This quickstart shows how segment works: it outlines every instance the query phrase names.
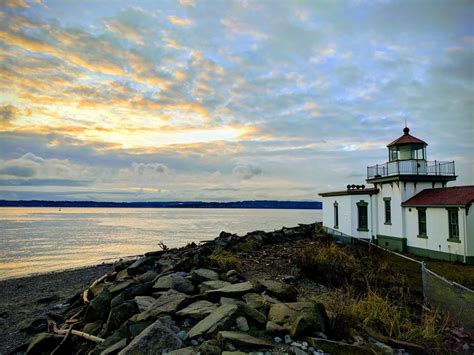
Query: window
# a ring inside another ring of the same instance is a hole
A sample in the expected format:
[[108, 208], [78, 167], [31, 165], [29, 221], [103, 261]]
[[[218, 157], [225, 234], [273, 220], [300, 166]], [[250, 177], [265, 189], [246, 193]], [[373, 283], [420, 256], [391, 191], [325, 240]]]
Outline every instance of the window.
[[391, 198], [384, 198], [385, 217], [385, 224], [387, 225], [391, 225]]
[[368, 203], [362, 200], [357, 203], [358, 215], [358, 231], [368, 231]]
[[427, 233], [426, 216], [426, 209], [424, 208], [419, 208], [418, 211], [418, 227], [419, 231], [418, 235], [422, 237], [426, 237]]
[[335, 202], [334, 203], [334, 228], [338, 228], [338, 205], [337, 201]]
[[448, 209], [448, 213], [449, 233], [449, 238], [452, 239], [459, 239], [459, 229], [458, 214], [458, 210], [456, 209]]

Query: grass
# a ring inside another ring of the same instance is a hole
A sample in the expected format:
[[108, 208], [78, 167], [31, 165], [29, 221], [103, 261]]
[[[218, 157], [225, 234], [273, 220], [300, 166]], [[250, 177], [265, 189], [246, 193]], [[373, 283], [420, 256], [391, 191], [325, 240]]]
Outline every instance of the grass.
[[262, 246], [263, 245], [262, 241], [261, 241], [254, 239], [250, 239], [250, 238], [246, 240], [235, 245], [232, 249], [237, 252], [253, 252], [259, 250]]
[[232, 269], [241, 270], [242, 263], [239, 258], [234, 255], [230, 252], [223, 249], [219, 247], [215, 249], [213, 253], [208, 257], [217, 264], [219, 268], [227, 271]]

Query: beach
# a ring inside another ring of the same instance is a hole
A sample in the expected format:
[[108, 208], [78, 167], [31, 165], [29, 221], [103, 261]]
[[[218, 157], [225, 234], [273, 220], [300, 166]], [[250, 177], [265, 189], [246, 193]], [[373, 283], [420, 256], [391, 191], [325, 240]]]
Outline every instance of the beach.
[[8, 279], [0, 281], [0, 354], [7, 354], [26, 341], [34, 334], [30, 325], [41, 327], [47, 314], [59, 313], [62, 305], [71, 297], [81, 292], [95, 280], [105, 274], [113, 271], [113, 264], [103, 264], [94, 266], [48, 273], [18, 278]]

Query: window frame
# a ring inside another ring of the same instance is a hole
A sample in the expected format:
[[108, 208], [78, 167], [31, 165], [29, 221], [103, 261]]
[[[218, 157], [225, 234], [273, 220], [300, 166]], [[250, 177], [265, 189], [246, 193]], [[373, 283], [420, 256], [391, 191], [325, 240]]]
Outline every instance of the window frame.
[[[416, 236], [419, 238], [428, 238], [427, 231], [427, 217], [426, 208], [417, 208], [418, 235]], [[423, 213], [424, 217], [424, 221], [422, 223], [420, 216], [421, 213]], [[424, 225], [424, 228], [421, 228], [422, 225]], [[424, 231], [421, 230], [424, 229]]]
[[[385, 220], [384, 224], [387, 225], [391, 225], [391, 199], [390, 197], [387, 197], [383, 198], [384, 202], [384, 214]], [[388, 209], [387, 211], [387, 207], [388, 205]]]
[[[459, 213], [458, 208], [447, 208], [448, 218], [448, 241], [452, 242], [456, 242], [460, 243], [459, 226]], [[455, 222], [454, 224], [453, 217], [453, 216], [457, 216], [455, 218]]]
[[332, 228], [338, 229], [339, 225], [339, 214], [338, 203], [336, 200], [333, 205], [334, 207], [334, 227]]
[[[362, 200], [356, 203], [357, 207], [358, 226], [357, 231], [362, 231], [367, 232], [369, 231], [368, 226], [368, 204], [366, 201]], [[361, 210], [365, 210], [365, 216], [361, 215]], [[365, 221], [362, 220], [361, 217], [365, 217]], [[364, 222], [366, 223], [360, 223], [362, 222], [360, 221]]]

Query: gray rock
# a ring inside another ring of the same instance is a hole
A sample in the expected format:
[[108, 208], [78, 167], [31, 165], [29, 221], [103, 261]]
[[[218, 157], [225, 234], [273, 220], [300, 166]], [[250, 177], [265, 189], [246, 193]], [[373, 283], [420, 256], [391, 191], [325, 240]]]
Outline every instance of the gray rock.
[[166, 351], [180, 349], [183, 343], [170, 327], [167, 321], [163, 321], [160, 317], [158, 320], [149, 326], [129, 343], [124, 349], [119, 352], [119, 355], [138, 355], [159, 354]]
[[112, 298], [112, 295], [107, 288], [104, 288], [91, 302], [88, 307], [85, 314], [84, 318], [85, 322], [91, 322], [100, 319], [104, 319], [107, 315], [110, 309], [110, 302]]
[[113, 331], [118, 328], [126, 321], [131, 317], [138, 312], [138, 307], [134, 301], [127, 301], [117, 306], [112, 308], [109, 314], [105, 327], [105, 334], [109, 334]]
[[[182, 348], [175, 350], [163, 353], [165, 355], [189, 355], [198, 354], [198, 351], [192, 347], [184, 347], [186, 348]], [[198, 345], [197, 343], [196, 345]]]
[[280, 300], [289, 302], [296, 301], [297, 295], [297, 290], [293, 286], [284, 284], [273, 280], [259, 280], [258, 283], [261, 286], [266, 290], [268, 294], [279, 299]]
[[140, 312], [143, 312], [148, 309], [151, 304], [156, 300], [154, 297], [148, 296], [136, 296], [134, 299], [137, 305]]
[[237, 304], [239, 308], [243, 313], [257, 322], [263, 324], [265, 324], [267, 320], [266, 316], [262, 313], [249, 306], [249, 305], [243, 302], [238, 301]]
[[283, 341], [283, 339], [279, 337], [274, 337], [274, 339], [273, 339], [275, 343], [282, 343]]
[[90, 323], [86, 323], [83, 328], [82, 331], [88, 334], [96, 335], [99, 333], [102, 328], [102, 322], [100, 321], [95, 321], [97, 322]]
[[169, 290], [163, 294], [150, 305], [146, 311], [140, 313], [137, 317], [137, 321], [147, 320], [152, 317], [156, 317], [163, 314], [168, 314], [175, 313], [180, 307], [188, 298], [189, 296], [174, 290]]
[[206, 291], [218, 289], [231, 285], [229, 282], [220, 280], [216, 280], [214, 281], [205, 281], [200, 284], [199, 289], [200, 293], [205, 293]]
[[271, 321], [268, 321], [266, 324], [266, 332], [269, 334], [274, 334], [283, 335], [283, 334], [288, 332], [286, 328], [275, 323]]
[[155, 256], [148, 256], [150, 257], [143, 256], [145, 257], [141, 257], [138, 259], [127, 268], [129, 276], [130, 275], [136, 275], [144, 273], [146, 271], [145, 268], [147, 266], [151, 266], [155, 264], [156, 258]]
[[322, 305], [309, 302], [297, 302], [295, 303], [280, 303], [271, 305], [268, 315], [268, 320], [288, 330], [291, 336], [295, 336], [299, 335], [309, 327], [316, 331], [325, 331], [327, 316]]
[[201, 336], [205, 334], [211, 334], [219, 330], [232, 323], [238, 310], [238, 305], [227, 304], [229, 305], [223, 305], [218, 308], [212, 313], [195, 325], [188, 333], [189, 337], [193, 338]]
[[219, 305], [230, 304], [237, 304], [238, 301], [236, 299], [227, 297], [221, 297], [219, 303], [221, 304]]
[[175, 313], [179, 316], [185, 317], [189, 317], [197, 320], [201, 320], [210, 314], [219, 307], [215, 304], [205, 300], [203, 300], [191, 304], [185, 308]]
[[126, 347], [127, 343], [127, 339], [125, 338], [110, 346], [100, 353], [100, 355], [104, 355], [115, 354], [119, 351]]
[[136, 280], [142, 283], [153, 282], [157, 275], [158, 275], [156, 271], [150, 270], [138, 276], [137, 276]]
[[263, 307], [265, 303], [265, 299], [264, 296], [261, 295], [256, 293], [250, 293], [246, 294], [242, 297], [247, 304], [251, 307], [257, 309]]
[[208, 269], [196, 269], [192, 271], [191, 272], [191, 277], [194, 283], [200, 283], [206, 281], [214, 281], [219, 280], [219, 274], [216, 272], [212, 270]]
[[285, 335], [284, 340], [285, 344], [288, 344], [292, 342], [292, 340], [290, 336], [291, 335]]
[[111, 294], [115, 295], [128, 288], [133, 285], [137, 283], [135, 280], [131, 279], [129, 280], [124, 280], [126, 281], [116, 283], [108, 288]]
[[201, 355], [220, 355], [222, 352], [221, 348], [218, 346], [216, 341], [214, 340], [210, 340], [202, 343], [199, 348], [199, 351]]
[[149, 283], [142, 283], [130, 286], [124, 290], [119, 294], [112, 299], [111, 302], [111, 307], [115, 307], [124, 302], [132, 299], [136, 296], [141, 296], [150, 293], [152, 289], [152, 285], [151, 282], [147, 282]]
[[213, 290], [205, 291], [205, 295], [211, 298], [214, 297], [222, 297], [220, 296], [234, 298], [239, 297], [249, 292], [253, 291], [253, 286], [249, 281], [241, 283], [234, 284], [217, 289]]
[[153, 287], [154, 289], [163, 290], [173, 289], [177, 291], [189, 294], [194, 292], [194, 287], [191, 281], [180, 275], [176, 273], [160, 277], [154, 284]]
[[237, 329], [239, 329], [241, 331], [246, 332], [250, 329], [246, 318], [242, 316], [240, 316], [236, 318], [236, 323]]
[[228, 341], [238, 348], [250, 349], [261, 348], [269, 348], [273, 347], [273, 343], [265, 339], [257, 338], [246, 333], [237, 331], [220, 331], [217, 336], [218, 340], [222, 342]]

